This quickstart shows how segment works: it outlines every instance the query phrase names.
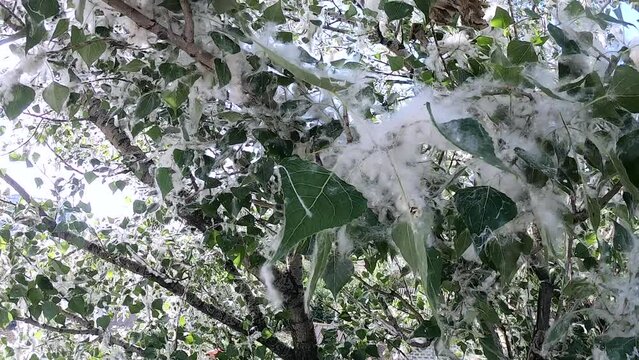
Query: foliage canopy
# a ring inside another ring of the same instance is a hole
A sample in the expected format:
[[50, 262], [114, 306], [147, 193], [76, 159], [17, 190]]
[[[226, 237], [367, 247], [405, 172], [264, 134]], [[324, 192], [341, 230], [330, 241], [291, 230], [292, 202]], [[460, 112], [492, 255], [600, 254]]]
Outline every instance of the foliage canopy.
[[[522, 359], [622, 359], [639, 357], [639, 247], [636, 243], [639, 190], [639, 47], [630, 47], [629, 37], [636, 33], [636, 13], [628, 3], [564, 1], [390, 1], [124, 0], [25, 0], [0, 3], [6, 56], [0, 88], [3, 192], [0, 207], [0, 323], [3, 358], [53, 358], [245, 359], [393, 358], [430, 345], [441, 358]], [[118, 214], [100, 215], [123, 200], [129, 209]]]

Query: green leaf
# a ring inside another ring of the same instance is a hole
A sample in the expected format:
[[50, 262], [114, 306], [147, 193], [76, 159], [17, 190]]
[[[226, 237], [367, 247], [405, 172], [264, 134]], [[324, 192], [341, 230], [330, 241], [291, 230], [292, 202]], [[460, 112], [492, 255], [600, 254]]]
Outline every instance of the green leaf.
[[87, 309], [87, 305], [82, 295], [77, 295], [75, 296], [69, 300], [68, 305], [68, 309], [78, 314], [83, 315], [87, 315], [88, 310]]
[[161, 3], [157, 5], [165, 8], [170, 11], [176, 13], [180, 13], [182, 12], [182, 8], [179, 0], [165, 0]]
[[284, 197], [284, 209], [285, 221], [284, 230], [281, 242], [273, 257], [273, 261], [278, 260], [284, 256], [305, 238], [320, 231], [344, 225], [362, 215], [367, 208], [367, 200], [352, 186], [343, 181], [331, 172], [315, 164], [296, 157], [291, 157], [283, 160], [279, 169]]
[[634, 114], [639, 112], [639, 72], [632, 67], [627, 65], [619, 65], [615, 71], [609, 86], [609, 95], [615, 99], [618, 104]]
[[390, 64], [391, 71], [397, 71], [403, 68], [404, 66], [404, 61], [403, 57], [399, 56], [388, 56], [389, 66]]
[[93, 172], [89, 171], [84, 174], [84, 177], [87, 182], [87, 183], [91, 184], [96, 178], [97, 180], [97, 175]]
[[172, 169], [164, 167], [157, 169], [156, 177], [156, 181], [161, 192], [163, 199], [173, 188], [172, 175], [173, 171]]
[[618, 157], [622, 164], [629, 180], [635, 187], [639, 187], [639, 130], [634, 130], [620, 137], [616, 144]]
[[50, 301], [44, 301], [42, 304], [42, 312], [44, 316], [47, 320], [51, 320], [55, 318], [60, 312], [60, 309], [58, 305]]
[[615, 249], [619, 251], [628, 252], [633, 249], [634, 245], [634, 237], [632, 233], [626, 228], [617, 222], [613, 220], [614, 228], [613, 245]]
[[27, 292], [27, 297], [31, 302], [33, 304], [37, 304], [44, 299], [44, 297], [43, 293], [40, 289], [36, 288], [30, 288]]
[[109, 315], [105, 315], [96, 319], [96, 325], [104, 330], [106, 330], [111, 321], [111, 317]]
[[350, 4], [348, 9], [344, 14], [347, 19], [349, 19], [357, 15], [357, 9], [351, 4]]
[[227, 52], [231, 54], [236, 54], [241, 50], [238, 44], [233, 40], [227, 36], [221, 33], [217, 32], [211, 32], [210, 36], [213, 40], [213, 41], [220, 50]]
[[41, 275], [40, 274], [36, 276], [35, 282], [38, 288], [45, 292], [50, 294], [54, 294], [58, 292], [57, 291], [50, 280], [47, 276]]
[[437, 338], [441, 336], [441, 330], [437, 322], [437, 319], [433, 316], [423, 322], [416, 328], [411, 336], [413, 338], [417, 337], [431, 339]]
[[28, 53], [29, 50], [39, 44], [46, 38], [48, 34], [45, 27], [43, 22], [37, 23], [39, 24], [34, 24], [30, 21], [28, 21], [26, 27], [27, 25], [27, 33], [25, 45], [25, 53]]
[[478, 121], [472, 118], [465, 118], [457, 119], [444, 123], [437, 123], [434, 119], [429, 102], [427, 106], [432, 121], [441, 134], [449, 141], [462, 150], [479, 157], [486, 162], [496, 167], [504, 169], [502, 162], [496, 156], [494, 152], [493, 142], [490, 136]]
[[472, 243], [472, 239], [468, 230], [464, 228], [464, 230], [457, 234], [453, 240], [454, 244], [455, 254], [457, 258], [461, 257], [468, 248]]
[[329, 231], [322, 231], [315, 236], [314, 245], [314, 249], [311, 261], [311, 269], [307, 286], [304, 294], [305, 304], [308, 307], [316, 288], [318, 281], [327, 268], [332, 245], [336, 240], [336, 235], [335, 231], [327, 230]]
[[500, 7], [496, 7], [495, 14], [493, 18], [490, 22], [490, 26], [501, 29], [505, 29], [509, 26], [514, 23], [514, 22], [508, 11]]
[[486, 258], [492, 268], [499, 272], [501, 276], [500, 280], [503, 286], [509, 283], [518, 268], [518, 260], [521, 252], [519, 242], [515, 240], [496, 240], [488, 241], [480, 254], [480, 258]]
[[140, 200], [135, 200], [133, 203], [133, 212], [136, 214], [141, 214], [145, 212], [147, 208], [146, 204], [144, 201]]
[[67, 18], [63, 18], [58, 21], [51, 37], [51, 41], [67, 33], [69, 28], [69, 19]]
[[428, 238], [431, 234], [432, 219], [424, 214], [421, 218], [408, 221], [400, 221], [393, 227], [391, 236], [401, 255], [413, 271], [420, 276], [424, 288], [426, 292], [427, 297], [432, 308], [437, 308], [439, 301], [439, 295], [441, 283], [441, 276], [442, 262], [440, 254], [436, 249], [427, 247], [428, 242]]
[[395, 1], [389, 1], [384, 4], [384, 11], [387, 16], [389, 21], [397, 20], [411, 16], [413, 11], [413, 6], [403, 2]]
[[238, 3], [234, 0], [213, 0], [212, 2], [215, 10], [220, 13], [225, 13], [235, 9], [238, 7]]
[[136, 118], [143, 118], [147, 116], [161, 104], [161, 101], [157, 93], [151, 92], [143, 95], [138, 102], [135, 110], [134, 114]]
[[620, 360], [635, 359], [636, 357], [632, 355], [635, 351], [635, 347], [639, 349], [639, 338], [635, 337], [616, 337], [602, 343], [605, 350], [609, 360]]
[[349, 257], [334, 253], [329, 258], [323, 277], [326, 287], [330, 290], [335, 298], [339, 292], [351, 279], [354, 273], [354, 266]]
[[479, 186], [461, 189], [456, 192], [453, 199], [456, 208], [467, 227], [472, 235], [481, 235], [486, 229], [494, 231], [515, 218], [518, 212], [516, 204], [506, 195], [491, 187], [487, 186]]
[[226, 64], [220, 59], [215, 58], [217, 59], [214, 60], [215, 71], [219, 82], [219, 86], [222, 87], [226, 86], [231, 80], [232, 75], [231, 74], [230, 70]]
[[586, 139], [584, 145], [584, 157], [587, 163], [594, 168], [602, 172], [604, 171], [604, 164], [603, 159], [600, 152], [598, 148], [590, 139]]
[[530, 62], [537, 62], [538, 60], [537, 54], [535, 53], [534, 46], [532, 43], [525, 41], [517, 40], [513, 40], [508, 44], [507, 51], [507, 55], [511, 62], [515, 64], [520, 64]]
[[276, 24], [282, 24], [286, 23], [286, 19], [283, 12], [282, 8], [281, 1], [278, 0], [277, 2], [270, 6], [265, 9], [262, 16], [266, 21], [275, 23]]
[[54, 16], [58, 14], [60, 10], [59, 5], [57, 0], [23, 0], [22, 4], [31, 17], [35, 22], [40, 22], [46, 19]]
[[60, 84], [56, 82], [51, 82], [44, 90], [42, 94], [44, 100], [52, 109], [58, 113], [60, 113], [65, 103], [69, 97], [70, 93], [69, 88]]
[[557, 44], [561, 47], [562, 51], [562, 55], [580, 54], [581, 52], [580, 48], [577, 42], [567, 37], [563, 30], [557, 27], [552, 24], [548, 24], [547, 28], [549, 33], [553, 38]]
[[430, 0], [415, 0], [415, 4], [418, 9], [423, 13], [425, 17], [425, 21], [428, 22], [429, 19], [430, 9], [432, 5], [432, 1]]
[[188, 86], [181, 82], [179, 82], [177, 88], [172, 91], [166, 91], [162, 94], [162, 98], [166, 104], [172, 108], [173, 110], [177, 110], [188, 98], [189, 92], [190, 90]]
[[189, 70], [174, 63], [164, 63], [158, 66], [158, 70], [163, 78], [167, 84], [171, 82], [188, 74]]
[[8, 118], [12, 120], [18, 117], [33, 101], [35, 97], [35, 91], [31, 88], [21, 84], [17, 84], [19, 85], [14, 85], [4, 97], [4, 101], [3, 107], [5, 114]]
[[143, 68], [147, 66], [148, 65], [144, 62], [138, 59], [133, 59], [128, 63], [120, 68], [120, 71], [125, 72], [137, 72], [141, 70]]
[[83, 60], [89, 67], [104, 53], [107, 48], [107, 45], [105, 41], [101, 39], [93, 39], [87, 41], [87, 44], [81, 47], [76, 50], [79, 54]]

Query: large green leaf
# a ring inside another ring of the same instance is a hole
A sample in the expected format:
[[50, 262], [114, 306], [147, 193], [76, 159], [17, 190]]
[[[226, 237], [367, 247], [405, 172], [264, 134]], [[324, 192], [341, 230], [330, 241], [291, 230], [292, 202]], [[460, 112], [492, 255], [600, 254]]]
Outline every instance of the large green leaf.
[[40, 22], [46, 19], [54, 16], [58, 14], [60, 10], [59, 5], [57, 0], [23, 0], [22, 3], [24, 7], [34, 21], [35, 22]]
[[188, 98], [189, 92], [190, 90], [188, 86], [181, 82], [179, 82], [177, 88], [172, 91], [165, 91], [162, 95], [162, 100], [174, 110], [178, 109]]
[[4, 101], [3, 107], [5, 115], [10, 119], [14, 119], [20, 115], [33, 101], [35, 97], [35, 91], [31, 88], [22, 84], [18, 84], [13, 86], [9, 91], [9, 94], [4, 96]]
[[266, 20], [273, 23], [278, 24], [283, 24], [286, 22], [286, 18], [284, 15], [282, 8], [281, 1], [278, 0], [277, 2], [270, 6], [265, 9], [262, 16]]
[[326, 269], [328, 263], [332, 245], [336, 240], [336, 232], [333, 230], [327, 230], [317, 234], [314, 241], [314, 249], [311, 262], [311, 269], [308, 283], [304, 295], [306, 307], [308, 307], [316, 288], [318, 281]]
[[384, 10], [387, 16], [389, 21], [396, 20], [409, 17], [412, 15], [413, 10], [413, 6], [403, 2], [397, 1], [389, 1], [384, 4]]
[[415, 4], [418, 9], [424, 14], [426, 22], [427, 22], [429, 18], [430, 10], [432, 4], [432, 0], [415, 0]]
[[354, 273], [354, 266], [352, 260], [347, 256], [334, 252], [329, 258], [325, 268], [323, 279], [327, 288], [330, 290], [335, 298], [339, 292], [351, 279]]
[[231, 54], [235, 54], [239, 52], [240, 48], [238, 44], [233, 40], [227, 36], [221, 33], [217, 32], [211, 32], [210, 36], [213, 40], [213, 41], [220, 50], [227, 52]]
[[602, 343], [607, 355], [609, 360], [619, 360], [636, 359], [636, 357], [632, 355], [636, 349], [634, 348], [639, 348], [639, 337], [616, 337]]
[[609, 95], [615, 99], [619, 105], [631, 112], [635, 113], [639, 112], [639, 72], [632, 67], [627, 65], [620, 65], [615, 71], [609, 87]]
[[331, 172], [311, 162], [303, 160], [297, 157], [291, 157], [283, 160], [279, 169], [284, 197], [285, 225], [282, 240], [272, 260], [277, 260], [283, 257], [301, 241], [307, 237], [323, 230], [344, 225], [360, 216], [367, 208], [367, 201], [359, 191], [339, 178]]
[[506, 240], [502, 239], [496, 240], [488, 241], [480, 254], [480, 258], [501, 275], [500, 280], [503, 285], [506, 285], [512, 278], [518, 268], [518, 261], [521, 251], [520, 244], [517, 240], [511, 239]]
[[25, 54], [32, 48], [36, 46], [43, 40], [47, 37], [48, 34], [45, 27], [43, 22], [35, 24], [30, 21], [28, 21], [26, 25], [27, 27], [27, 33], [25, 45]]
[[625, 170], [629, 180], [637, 187], [639, 187], [639, 130], [634, 130], [619, 138], [617, 142], [617, 151], [618, 157]]
[[44, 101], [55, 111], [59, 113], [61, 112], [65, 102], [69, 98], [70, 92], [69, 88], [60, 84], [56, 82], [53, 82], [45, 88], [42, 94]]
[[214, 65], [216, 74], [219, 82], [219, 86], [222, 87], [226, 86], [231, 81], [232, 75], [229, 68], [226, 63], [221, 60], [216, 58], [214, 61]]
[[157, 93], [151, 92], [143, 95], [138, 102], [135, 110], [134, 114], [136, 118], [143, 118], [147, 116], [161, 104], [161, 101]]
[[534, 45], [530, 42], [523, 41], [519, 40], [513, 40], [508, 44], [507, 51], [507, 55], [510, 60], [513, 64], [520, 64], [530, 62], [537, 62], [538, 58], [536, 53], [534, 49]]
[[581, 53], [580, 47], [576, 41], [568, 38], [562, 29], [552, 24], [548, 24], [547, 28], [549, 33], [553, 38], [557, 44], [561, 47], [562, 51], [562, 55], [566, 55], [577, 54]]
[[173, 188], [172, 176], [173, 170], [169, 168], [162, 167], [157, 170], [156, 176], [156, 180], [157, 184], [160, 189], [163, 199]]
[[493, 188], [488, 186], [479, 186], [461, 189], [456, 192], [453, 198], [454, 203], [462, 219], [472, 235], [480, 235], [486, 230], [496, 230], [516, 217], [517, 213], [517, 206], [508, 196]]
[[500, 7], [496, 7], [495, 14], [493, 18], [490, 22], [490, 26], [502, 29], [506, 29], [510, 25], [514, 23], [514, 22], [508, 11]]
[[400, 253], [412, 270], [420, 276], [425, 291], [430, 304], [432, 308], [437, 308], [439, 301], [439, 296], [441, 284], [441, 275], [442, 265], [441, 254], [436, 249], [428, 247], [428, 238], [431, 233], [432, 220], [428, 215], [424, 215], [420, 218], [409, 221], [400, 221], [393, 227], [392, 234], [392, 238]]
[[478, 121], [472, 118], [464, 118], [452, 120], [445, 123], [437, 123], [434, 118], [429, 104], [427, 104], [431, 119], [436, 127], [443, 136], [457, 147], [471, 154], [479, 157], [483, 160], [492, 165], [500, 168], [504, 168], [503, 164], [496, 156], [494, 152], [493, 142], [490, 136]]
[[86, 44], [80, 47], [76, 50], [87, 65], [90, 66], [106, 51], [107, 45], [105, 41], [101, 39], [94, 39], [86, 41]]

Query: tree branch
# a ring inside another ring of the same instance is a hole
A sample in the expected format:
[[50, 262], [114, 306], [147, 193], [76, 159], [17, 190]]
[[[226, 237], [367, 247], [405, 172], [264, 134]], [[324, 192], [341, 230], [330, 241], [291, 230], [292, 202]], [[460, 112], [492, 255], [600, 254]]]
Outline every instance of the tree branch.
[[191, 6], [189, 0], [180, 0], [180, 5], [182, 9], [184, 15], [184, 19], [185, 23], [183, 33], [183, 37], [187, 43], [194, 43], [194, 24], [192, 14]]
[[[77, 329], [65, 327], [64, 326], [56, 327], [41, 323], [31, 318], [23, 318], [19, 317], [13, 319], [45, 330], [62, 334], [77, 335], [91, 335], [100, 337], [104, 337], [104, 332], [97, 328], [91, 326], [90, 322], [83, 320], [81, 321], [88, 327], [83, 329]], [[127, 353], [135, 353], [139, 355], [144, 355], [144, 349], [129, 343], [112, 334], [109, 338], [109, 343], [124, 348]], [[78, 320], [75, 317], [74, 320]]]
[[52, 326], [45, 324], [40, 323], [31, 318], [16, 317], [14, 320], [38, 327], [44, 330], [55, 332], [63, 334], [80, 335], [99, 335], [100, 331], [96, 328], [76, 329], [62, 326], [58, 327]]
[[[203, 313], [241, 334], [248, 336], [252, 333], [244, 329], [242, 321], [224, 310], [201, 299], [198, 295], [187, 289], [182, 284], [167, 278], [160, 273], [122, 255], [111, 253], [101, 245], [87, 240], [82, 237], [60, 228], [44, 211], [20, 185], [8, 175], [0, 173], [0, 177], [12, 187], [28, 202], [39, 209], [41, 217], [49, 233], [107, 262], [129, 271], [157, 284], [177, 296], [184, 298], [187, 303]], [[256, 339], [270, 349], [276, 354], [284, 359], [296, 359], [295, 355], [290, 347], [273, 336], [266, 338], [261, 336]], [[264, 328], [255, 330], [260, 332]]]
[[158, 36], [159, 39], [166, 40], [185, 52], [209, 70], [214, 70], [213, 63], [215, 55], [203, 50], [193, 42], [188, 40], [184, 37], [175, 34], [169, 29], [161, 25], [155, 20], [148, 17], [121, 0], [102, 0], [107, 4], [120, 13], [134, 21], [137, 25]]

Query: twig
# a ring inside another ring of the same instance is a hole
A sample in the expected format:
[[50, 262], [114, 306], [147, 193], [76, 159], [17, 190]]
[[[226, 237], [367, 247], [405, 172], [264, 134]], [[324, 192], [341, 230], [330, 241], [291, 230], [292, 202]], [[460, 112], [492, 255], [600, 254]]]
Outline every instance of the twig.
[[[513, 21], [515, 19], [514, 6], [513, 8], [512, 0], [508, 0], [509, 12], [510, 10], [511, 16], [513, 17]], [[513, 25], [513, 30], [515, 37], [515, 39], [518, 39], [518, 32], [517, 25], [516, 21]]]
[[[603, 208], [619, 191], [622, 187], [622, 182], [617, 182], [613, 184], [610, 190], [599, 199], [599, 206]], [[573, 223], [577, 223], [585, 221], [589, 217], [588, 212], [584, 209], [574, 214], [573, 219]]]
[[44, 142], [47, 148], [53, 153], [55, 157], [63, 163], [66, 167], [75, 172], [81, 175], [85, 175], [83, 174], [85, 173], [72, 166], [60, 155], [50, 146], [48, 142], [44, 141], [46, 142]]
[[431, 31], [436, 48], [440, 59], [443, 65], [445, 71], [447, 75], [450, 79], [453, 84], [455, 83], [454, 79], [451, 74], [449, 70], [440, 48], [434, 28], [433, 22], [431, 20], [430, 25]]
[[398, 293], [394, 290], [385, 291], [378, 287], [372, 285], [368, 283], [364, 280], [358, 275], [354, 273], [353, 277], [363, 284], [366, 287], [371, 290], [376, 291], [385, 295], [394, 297], [402, 303], [409, 311], [420, 323], [424, 322], [424, 318], [415, 307]]
[[0, 156], [4, 156], [14, 152], [18, 150], [28, 144], [36, 135], [38, 130], [42, 123], [42, 121], [40, 121], [34, 130], [34, 132], [22, 143], [13, 149], [0, 155]]
[[3, 2], [5, 1], [0, 1], [0, 7], [2, 7], [10, 16], [16, 20], [17, 20], [19, 25], [24, 28], [25, 27], [25, 23], [24, 22], [21, 18], [17, 16], [18, 15]]

